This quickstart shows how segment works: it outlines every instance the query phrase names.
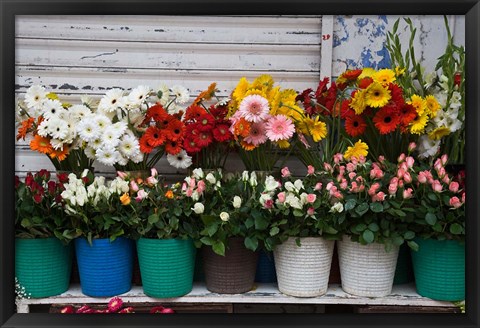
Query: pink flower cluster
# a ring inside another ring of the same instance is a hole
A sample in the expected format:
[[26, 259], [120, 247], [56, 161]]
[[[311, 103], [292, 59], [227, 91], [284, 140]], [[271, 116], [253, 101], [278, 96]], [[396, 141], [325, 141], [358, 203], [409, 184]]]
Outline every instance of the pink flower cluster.
[[[124, 303], [122, 299], [118, 296], [112, 298], [105, 309], [94, 309], [87, 305], [84, 305], [75, 310], [75, 308], [71, 305], [66, 306], [60, 310], [60, 313], [65, 314], [74, 314], [72, 313], [81, 314], [89, 314], [112, 313], [135, 313], [134, 308], [130, 306], [131, 307], [123, 307]], [[156, 306], [151, 309], [150, 312], [151, 313], [170, 314], [175, 313], [173, 309], [160, 306]]]

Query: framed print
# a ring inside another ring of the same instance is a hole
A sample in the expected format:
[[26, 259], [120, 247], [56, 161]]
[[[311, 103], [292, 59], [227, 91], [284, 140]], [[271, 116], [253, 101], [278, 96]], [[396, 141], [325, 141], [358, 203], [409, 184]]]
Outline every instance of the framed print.
[[[0, 0], [1, 11], [2, 143], [1, 178], [0, 327], [81, 326], [107, 327], [194, 326], [401, 326], [478, 327], [480, 256], [478, 213], [479, 120], [479, 84], [480, 4], [476, 1], [313, 1], [268, 3], [264, 1], [68, 1]], [[455, 241], [452, 269], [438, 284], [459, 282], [461, 291], [435, 287], [436, 273], [419, 274], [439, 253], [431, 241]], [[33, 286], [45, 272], [51, 274], [62, 259], [54, 285]], [[48, 253], [40, 254], [39, 239], [55, 240]], [[449, 160], [463, 165], [458, 172], [446, 164]], [[463, 312], [454, 308], [463, 299]]]

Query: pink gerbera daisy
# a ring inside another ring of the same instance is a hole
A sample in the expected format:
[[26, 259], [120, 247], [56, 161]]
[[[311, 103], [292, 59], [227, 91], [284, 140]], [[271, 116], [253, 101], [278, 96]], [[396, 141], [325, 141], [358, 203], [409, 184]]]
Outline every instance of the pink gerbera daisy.
[[253, 123], [250, 127], [250, 132], [248, 136], [244, 138], [244, 141], [248, 143], [252, 144], [255, 146], [257, 146], [264, 143], [267, 139], [266, 133], [265, 124], [261, 123]]
[[268, 118], [269, 114], [269, 107], [268, 100], [263, 97], [259, 95], [249, 95], [243, 99], [239, 106], [239, 112], [246, 120], [250, 122], [257, 123], [262, 121]]
[[266, 124], [266, 135], [271, 141], [286, 140], [292, 137], [295, 130], [294, 124], [290, 119], [283, 115], [277, 115], [270, 118], [270, 119]]

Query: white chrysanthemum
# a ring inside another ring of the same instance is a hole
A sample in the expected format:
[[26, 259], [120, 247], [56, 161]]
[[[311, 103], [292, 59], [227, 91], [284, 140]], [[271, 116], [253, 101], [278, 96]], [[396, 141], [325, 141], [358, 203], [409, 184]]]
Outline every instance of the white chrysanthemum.
[[33, 85], [27, 89], [25, 96], [25, 103], [26, 103], [28, 107], [38, 110], [42, 108], [43, 106], [43, 102], [47, 99], [46, 97], [48, 93], [44, 87], [39, 85]]
[[96, 153], [96, 157], [99, 162], [105, 165], [109, 166], [113, 166], [117, 161], [119, 154], [119, 152], [112, 148], [108, 148], [105, 147], [97, 149]]
[[158, 99], [158, 102], [164, 106], [169, 102], [170, 95], [170, 91], [169, 87], [165, 84], [161, 84], [157, 89], [157, 91], [156, 95]]
[[434, 141], [436, 140], [432, 140], [426, 135], [422, 135], [418, 140], [417, 146], [418, 144], [419, 157], [424, 158], [430, 157], [434, 156], [437, 152], [440, 144], [440, 140]]
[[53, 137], [51, 138], [60, 139], [64, 139], [67, 135], [69, 131], [66, 121], [61, 119], [55, 118], [51, 118], [49, 121], [48, 128], [49, 134]]
[[92, 113], [90, 109], [87, 106], [83, 105], [73, 105], [73, 106], [69, 108], [70, 116], [72, 119], [80, 121], [85, 118], [90, 116]]
[[89, 118], [88, 118], [79, 122], [79, 123], [76, 128], [76, 131], [80, 138], [85, 141], [90, 143], [91, 142], [96, 139], [100, 137], [100, 132], [97, 127], [97, 125], [94, 121]]
[[93, 148], [89, 146], [85, 148], [84, 152], [87, 158], [92, 159], [90, 160], [95, 160], [96, 158], [96, 150]]
[[186, 103], [189, 99], [189, 94], [188, 90], [184, 87], [180, 85], [176, 85], [171, 88], [172, 95], [176, 97], [175, 100], [175, 101], [177, 104], [181, 104]]
[[98, 130], [102, 133], [111, 125], [111, 120], [107, 117], [104, 115], [98, 114], [100, 115], [96, 115], [93, 119]]
[[122, 89], [115, 88], [106, 92], [106, 93], [102, 98], [98, 106], [98, 110], [106, 112], [111, 112], [116, 111], [117, 108], [122, 107], [124, 102], [122, 98], [123, 98], [123, 93], [124, 93]]
[[104, 146], [108, 148], [114, 148], [119, 144], [120, 140], [121, 133], [116, 129], [112, 126], [108, 126], [103, 133], [101, 137]]
[[140, 152], [140, 148], [138, 140], [133, 136], [126, 134], [120, 140], [120, 142], [118, 146], [118, 149], [122, 155], [128, 158], [132, 158], [136, 156]]
[[131, 91], [127, 98], [128, 105], [131, 106], [138, 106], [146, 101], [151, 91], [151, 87], [144, 85], [140, 85]]
[[185, 150], [181, 150], [178, 154], [174, 155], [168, 154], [167, 156], [167, 160], [171, 166], [176, 167], [174, 168], [184, 169], [188, 168], [192, 163], [192, 159], [187, 153]]
[[45, 120], [41, 122], [37, 129], [38, 136], [39, 135], [43, 137], [47, 137], [49, 134], [49, 121]]
[[43, 111], [42, 115], [47, 119], [56, 118], [60, 117], [61, 113], [66, 111], [65, 110], [62, 106], [61, 102], [57, 100], [45, 99], [43, 105]]

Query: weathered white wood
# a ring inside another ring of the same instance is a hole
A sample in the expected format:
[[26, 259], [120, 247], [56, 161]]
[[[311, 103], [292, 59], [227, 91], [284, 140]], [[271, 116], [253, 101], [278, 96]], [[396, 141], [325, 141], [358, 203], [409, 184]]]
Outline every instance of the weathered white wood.
[[320, 79], [327, 77], [331, 79], [332, 73], [332, 65], [333, 43], [333, 37], [334, 15], [324, 15], [322, 21], [322, 44], [320, 58], [321, 62], [320, 67], [321, 67], [320, 72]]
[[16, 16], [16, 28], [15, 33], [18, 38], [72, 39], [81, 40], [99, 40], [149, 42], [175, 42], [196, 43], [200, 42], [238, 44], [236, 43], [280, 44], [320, 44], [320, 34], [321, 16], [186, 16], [121, 16], [117, 15], [97, 16], [56, 16], [52, 15], [44, 16], [22, 16]]
[[[119, 295], [124, 302], [139, 303], [156, 303], [160, 302], [171, 303], [251, 303], [278, 304], [333, 304], [356, 305], [390, 305], [448, 307], [453, 305], [449, 302], [437, 301], [422, 297], [416, 293], [415, 289], [413, 284], [395, 285], [390, 296], [378, 298], [358, 297], [345, 293], [339, 285], [330, 285], [327, 292], [324, 296], [308, 298], [299, 298], [285, 295], [279, 292], [275, 284], [260, 283], [256, 285], [254, 290], [248, 292], [243, 294], [219, 294], [209, 292], [205, 287], [204, 283], [194, 283], [193, 290], [188, 294], [184, 296], [175, 298], [153, 298], [145, 295], [141, 286], [135, 286], [127, 293]], [[111, 298], [96, 298], [87, 296], [82, 293], [79, 285], [72, 285], [68, 291], [60, 295], [48, 298], [32, 299], [22, 299], [17, 302], [17, 311], [25, 311], [25, 306], [36, 304], [77, 304], [102, 303], [106, 304]]]

